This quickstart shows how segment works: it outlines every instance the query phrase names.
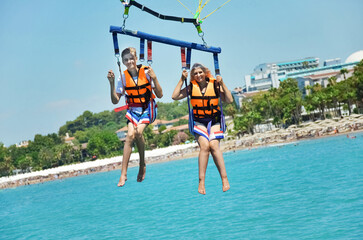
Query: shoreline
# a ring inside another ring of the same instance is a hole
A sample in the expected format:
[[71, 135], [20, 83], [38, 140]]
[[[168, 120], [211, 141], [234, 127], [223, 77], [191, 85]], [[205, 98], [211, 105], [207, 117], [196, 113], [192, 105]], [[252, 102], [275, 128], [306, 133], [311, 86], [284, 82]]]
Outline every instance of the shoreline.
[[[363, 132], [363, 114], [349, 123], [339, 124], [334, 124], [329, 119], [329, 125], [321, 126], [311, 122], [312, 127], [308, 127], [309, 125], [299, 128], [276, 129], [265, 133], [257, 133], [251, 136], [245, 136], [239, 139], [227, 140], [223, 139], [220, 144], [223, 153], [233, 151], [237, 151], [246, 149], [250, 150], [273, 145], [283, 145], [290, 144], [304, 140], [309, 140]], [[66, 178], [80, 176], [100, 172], [106, 172], [121, 169], [122, 156], [110, 158], [68, 165], [35, 172], [21, 174], [0, 178], [0, 189], [14, 188], [21, 186], [42, 183], [49, 181], [61, 180]], [[197, 143], [188, 143], [190, 144], [177, 145], [151, 150], [145, 151], [145, 160], [146, 164], [150, 164], [167, 162], [190, 158], [199, 156], [199, 147]], [[138, 153], [132, 153], [130, 157], [129, 167], [134, 167], [138, 166], [138, 161], [139, 157]]]

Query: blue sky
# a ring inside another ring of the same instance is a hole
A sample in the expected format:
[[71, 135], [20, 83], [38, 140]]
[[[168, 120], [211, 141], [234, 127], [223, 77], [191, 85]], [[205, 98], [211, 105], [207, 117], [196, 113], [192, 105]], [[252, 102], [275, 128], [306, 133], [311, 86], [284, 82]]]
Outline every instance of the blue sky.
[[[0, 0], [0, 141], [7, 146], [25, 140], [33, 140], [35, 134], [46, 134], [58, 132], [59, 127], [88, 110], [95, 113], [114, 108], [109, 95], [109, 85], [105, 75], [109, 69], [117, 71], [109, 25], [122, 26], [123, 5], [117, 0], [66, 0], [62, 1], [50, 0]], [[243, 85], [244, 75], [251, 73], [256, 65], [267, 62], [291, 60], [307, 57], [319, 57], [322, 63], [325, 59], [340, 58], [344, 61], [351, 53], [363, 49], [363, 16], [360, 12], [363, 8], [363, 1], [359, 0], [232, 0], [222, 8], [207, 18], [202, 25], [208, 45], [223, 48], [219, 57], [222, 77], [230, 89]], [[132, 6], [125, 28], [192, 42], [202, 43], [193, 25], [185, 23], [163, 21], [140, 10]], [[153, 67], [163, 88], [164, 93], [163, 102], [172, 102], [171, 94], [181, 74], [180, 49], [176, 47], [153, 43]], [[177, 0], [137, 0], [141, 3], [163, 14], [188, 17], [193, 17]], [[212, 54], [194, 51], [192, 57], [192, 62], [201, 62], [213, 70]], [[119, 36], [120, 48], [134, 46], [138, 49], [139, 40], [128, 36]], [[206, 16], [226, 0], [211, 0], [202, 12], [201, 17]], [[194, 0], [180, 0], [194, 12], [196, 8]]]

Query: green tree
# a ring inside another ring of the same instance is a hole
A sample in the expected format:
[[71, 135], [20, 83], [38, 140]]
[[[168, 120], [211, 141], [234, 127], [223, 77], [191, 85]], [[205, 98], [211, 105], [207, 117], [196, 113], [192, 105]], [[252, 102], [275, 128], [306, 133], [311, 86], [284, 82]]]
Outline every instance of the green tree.
[[13, 165], [13, 162], [8, 150], [4, 145], [4, 144], [0, 142], [0, 176], [8, 176], [12, 174], [12, 170], [15, 169]]
[[11, 157], [7, 155], [7, 156], [4, 157], [2, 161], [0, 161], [0, 176], [10, 176], [15, 168], [12, 163], [12, 161]]
[[352, 78], [352, 79], [355, 84], [356, 94], [357, 104], [357, 108], [363, 109], [363, 60], [361, 60], [354, 68], [354, 72]]
[[160, 141], [158, 142], [158, 146], [161, 147], [166, 147], [172, 145], [174, 137], [178, 132], [176, 130], [173, 130], [169, 131], [161, 135]]
[[246, 131], [251, 134], [254, 134], [254, 126], [257, 124], [261, 123], [262, 119], [261, 114], [255, 111], [249, 111], [241, 116], [235, 117], [234, 120], [234, 129], [239, 132], [243, 132]]
[[30, 171], [30, 167], [32, 166], [32, 157], [28, 155], [26, 155], [24, 156], [18, 160], [18, 167], [23, 171], [21, 172], [26, 172]]
[[326, 89], [327, 100], [333, 107], [336, 115], [342, 116], [341, 115], [341, 111], [340, 113], [338, 98], [339, 94], [339, 90], [336, 87], [337, 82], [337, 78], [335, 76], [328, 78], [328, 85]]
[[88, 143], [87, 148], [87, 149], [90, 154], [95, 155], [99, 157], [114, 156], [121, 153], [121, 143], [116, 134], [111, 132], [106, 131], [102, 131], [92, 136]]
[[167, 129], [168, 128], [164, 125], [161, 125], [158, 129], [159, 134], [163, 132], [163, 131]]
[[224, 114], [228, 116], [232, 116], [230, 117], [234, 118], [237, 112], [237, 109], [232, 105], [234, 104], [230, 104], [226, 106]]
[[246, 131], [251, 134], [254, 134], [254, 126], [262, 122], [262, 117], [258, 110], [256, 110], [256, 103], [253, 98], [249, 98], [242, 102], [241, 110], [241, 116], [238, 116], [234, 118], [234, 129], [239, 132], [243, 132]]
[[55, 157], [55, 155], [53, 149], [44, 147], [42, 148], [41, 148], [38, 155], [42, 169], [46, 169], [56, 167], [58, 166], [58, 162]]
[[188, 107], [186, 99], [185, 101], [175, 101], [171, 103], [166, 103], [158, 102], [158, 118], [161, 119], [171, 120], [179, 118], [188, 114]]
[[151, 149], [155, 147], [156, 147], [155, 141], [156, 135], [153, 131], [153, 127], [152, 125], [148, 125], [144, 130], [143, 135], [144, 135], [145, 143], [145, 148], [147, 149]]
[[340, 75], [341, 73], [344, 77], [344, 80], [348, 79], [346, 77], [347, 72], [348, 74], [348, 70], [344, 68], [343, 67], [340, 71]]
[[81, 154], [80, 149], [68, 144], [61, 144], [54, 147], [54, 156], [57, 161], [59, 166], [70, 164], [72, 163], [81, 161]]
[[283, 105], [282, 113], [283, 111], [283, 121], [284, 123], [288, 123], [292, 120], [294, 123], [299, 124], [301, 120], [302, 95], [299, 88], [298, 89], [298, 84], [296, 80], [291, 78], [289, 78], [280, 83], [280, 86], [278, 90], [279, 101], [279, 105]]

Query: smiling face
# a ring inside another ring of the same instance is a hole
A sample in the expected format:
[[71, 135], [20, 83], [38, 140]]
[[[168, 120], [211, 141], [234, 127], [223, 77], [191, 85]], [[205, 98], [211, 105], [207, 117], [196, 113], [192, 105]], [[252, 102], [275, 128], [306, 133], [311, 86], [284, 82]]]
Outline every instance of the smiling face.
[[206, 75], [202, 68], [198, 67], [194, 69], [193, 74], [193, 78], [199, 83], [204, 82], [205, 80]]
[[125, 66], [126, 66], [128, 70], [136, 69], [136, 63], [137, 59], [136, 58], [132, 53], [127, 53], [129, 54], [125, 54], [122, 58], [122, 61]]
[[123, 64], [127, 67], [128, 70], [131, 70], [136, 69], [136, 65], [137, 59], [136, 49], [132, 47], [128, 47], [123, 50], [121, 54]]

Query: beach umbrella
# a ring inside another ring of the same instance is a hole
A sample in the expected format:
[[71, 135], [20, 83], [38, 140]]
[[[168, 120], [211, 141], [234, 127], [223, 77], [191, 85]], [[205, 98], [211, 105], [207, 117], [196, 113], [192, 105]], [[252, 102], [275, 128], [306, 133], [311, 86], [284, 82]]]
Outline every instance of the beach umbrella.
[[312, 122], [305, 122], [299, 125], [304, 127], [305, 126], [310, 126], [308, 125], [312, 124]]

